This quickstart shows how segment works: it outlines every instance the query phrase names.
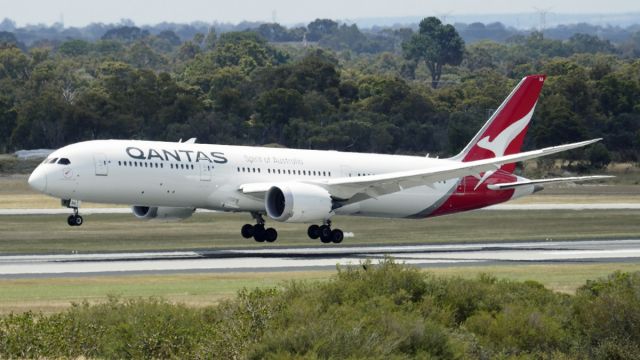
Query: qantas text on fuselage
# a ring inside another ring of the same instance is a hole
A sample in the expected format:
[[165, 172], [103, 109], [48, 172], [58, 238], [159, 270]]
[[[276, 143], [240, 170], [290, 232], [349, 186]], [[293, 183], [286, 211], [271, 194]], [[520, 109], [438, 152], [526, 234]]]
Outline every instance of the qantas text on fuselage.
[[142, 219], [181, 219], [190, 216], [197, 208], [250, 213], [256, 222], [242, 226], [241, 236], [261, 242], [277, 240], [277, 230], [273, 227], [265, 227], [265, 217], [276, 222], [311, 223], [306, 235], [326, 243], [343, 241], [343, 231], [332, 227], [331, 219], [336, 215], [347, 215], [398, 218], [425, 218], [471, 210], [511, 200], [540, 190], [543, 183], [600, 179], [606, 176], [595, 176], [529, 180], [514, 174], [515, 163], [589, 145], [599, 139], [522, 152], [521, 148], [545, 79], [544, 75], [531, 75], [522, 79], [482, 128], [458, 155], [443, 160], [426, 157], [221, 145], [197, 144], [193, 141], [175, 143], [129, 140], [94, 140], [69, 145], [55, 151], [36, 168], [29, 178], [29, 184], [39, 191], [61, 199], [63, 204], [74, 210], [67, 219], [68, 225], [77, 226], [84, 222], [78, 208], [81, 201], [87, 201], [131, 205], [135, 216]]

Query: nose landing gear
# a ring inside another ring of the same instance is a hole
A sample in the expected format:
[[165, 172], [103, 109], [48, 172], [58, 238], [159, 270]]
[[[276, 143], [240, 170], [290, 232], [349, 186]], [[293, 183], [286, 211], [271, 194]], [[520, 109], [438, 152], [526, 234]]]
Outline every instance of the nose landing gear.
[[311, 239], [316, 239], [320, 238], [322, 243], [341, 243], [344, 238], [344, 234], [342, 230], [338, 229], [331, 229], [331, 220], [326, 220], [325, 224], [321, 225], [321, 226], [313, 224], [314, 225], [309, 226], [307, 233]]
[[241, 231], [242, 236], [247, 239], [253, 237], [256, 242], [265, 242], [265, 241], [270, 243], [276, 241], [278, 235], [276, 229], [272, 228], [265, 228], [264, 224], [265, 222], [261, 214], [256, 212], [252, 212], [253, 218], [258, 222], [254, 225], [250, 224], [246, 224], [242, 226]]
[[67, 221], [67, 222], [69, 226], [81, 226], [83, 223], [83, 218], [79, 213], [79, 209], [80, 201], [71, 199], [72, 200], [67, 200], [63, 199], [61, 202], [63, 206], [73, 209], [73, 214], [68, 216]]

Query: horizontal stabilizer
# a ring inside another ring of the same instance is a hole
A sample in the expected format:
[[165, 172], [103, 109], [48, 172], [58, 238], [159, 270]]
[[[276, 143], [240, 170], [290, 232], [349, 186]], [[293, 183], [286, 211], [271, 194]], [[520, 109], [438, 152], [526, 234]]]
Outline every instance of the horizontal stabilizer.
[[547, 183], [570, 182], [576, 182], [598, 180], [602, 179], [606, 179], [615, 177], [616, 176], [598, 175], [592, 176], [570, 177], [560, 178], [540, 179], [514, 182], [498, 184], [491, 184], [487, 186], [490, 190], [501, 190], [512, 189], [523, 186], [532, 185], [537, 185]]

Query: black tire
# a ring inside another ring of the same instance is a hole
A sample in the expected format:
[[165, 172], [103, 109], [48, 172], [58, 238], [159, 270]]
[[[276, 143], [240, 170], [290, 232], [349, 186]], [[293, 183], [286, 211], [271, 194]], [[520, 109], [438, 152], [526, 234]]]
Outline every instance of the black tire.
[[321, 227], [320, 225], [320, 236], [321, 242], [326, 243], [330, 243], [331, 241], [331, 229], [330, 227], [326, 225], [322, 225]]
[[331, 240], [332, 242], [337, 244], [342, 242], [344, 238], [344, 234], [342, 230], [338, 229], [334, 229], [331, 233]]
[[75, 222], [74, 215], [69, 215], [67, 219], [67, 222], [69, 226], [75, 226]]
[[248, 239], [254, 236], [254, 226], [251, 224], [246, 224], [242, 226], [241, 230], [241, 234], [244, 238]]
[[259, 242], [263, 242], [266, 240], [265, 233], [266, 231], [263, 224], [258, 224], [253, 227], [253, 236], [255, 241]]
[[77, 216], [74, 216], [74, 225], [77, 226], [81, 226], [83, 223], [83, 217], [79, 215], [75, 215]]
[[308, 231], [307, 233], [309, 238], [315, 240], [319, 238], [320, 236], [320, 226], [314, 224], [310, 226], [309, 225]]
[[265, 240], [270, 243], [276, 241], [278, 234], [275, 228], [267, 228], [265, 231]]

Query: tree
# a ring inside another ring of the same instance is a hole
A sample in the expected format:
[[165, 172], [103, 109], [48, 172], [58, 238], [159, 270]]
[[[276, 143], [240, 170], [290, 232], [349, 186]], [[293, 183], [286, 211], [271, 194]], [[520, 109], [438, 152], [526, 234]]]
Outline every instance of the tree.
[[403, 43], [404, 56], [409, 60], [413, 60], [417, 62], [424, 61], [431, 74], [432, 80], [431, 84], [433, 88], [437, 88], [442, 72], [443, 65], [459, 65], [463, 59], [464, 49], [464, 42], [453, 26], [449, 24], [445, 25], [438, 19], [434, 17], [428, 17], [421, 21], [419, 27], [419, 32], [413, 35], [409, 41]]
[[4, 31], [0, 31], [0, 47], [5, 47], [16, 46], [18, 45], [18, 41], [14, 34], [11, 32]]
[[88, 54], [91, 49], [92, 44], [83, 40], [69, 40], [60, 45], [58, 49], [59, 53], [69, 57], [76, 57]]
[[157, 35], [158, 38], [166, 41], [172, 46], [177, 46], [181, 44], [181, 42], [180, 38], [176, 35], [174, 31], [168, 30], [164, 30]]
[[257, 101], [256, 110], [258, 117], [258, 125], [262, 127], [262, 132], [259, 136], [262, 143], [276, 142], [282, 144], [284, 140], [283, 135], [283, 131], [286, 124], [293, 118], [301, 117], [305, 114], [303, 97], [295, 90], [278, 88], [264, 93]]
[[141, 30], [140, 28], [133, 26], [122, 26], [124, 27], [115, 28], [108, 31], [102, 36], [101, 40], [118, 40], [128, 42], [134, 41], [148, 36], [149, 32], [146, 30]]
[[307, 26], [308, 31], [306, 38], [309, 41], [318, 41], [324, 36], [329, 35], [335, 33], [338, 29], [338, 23], [329, 19], [316, 19]]
[[204, 41], [204, 48], [207, 50], [212, 50], [215, 48], [217, 41], [217, 35], [215, 29], [211, 28], [207, 34]]

